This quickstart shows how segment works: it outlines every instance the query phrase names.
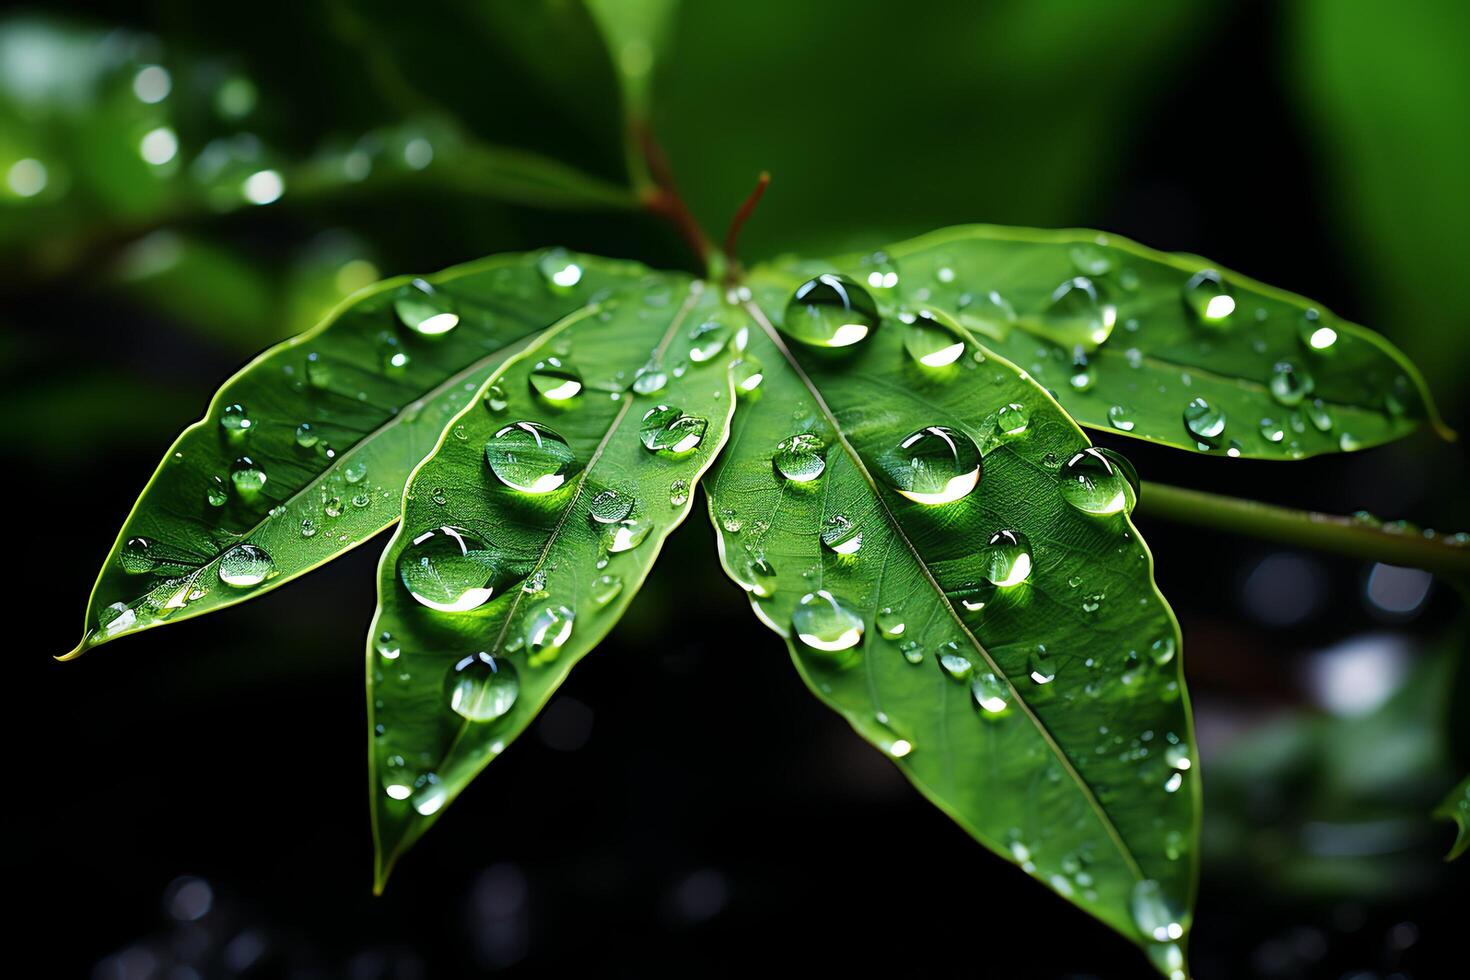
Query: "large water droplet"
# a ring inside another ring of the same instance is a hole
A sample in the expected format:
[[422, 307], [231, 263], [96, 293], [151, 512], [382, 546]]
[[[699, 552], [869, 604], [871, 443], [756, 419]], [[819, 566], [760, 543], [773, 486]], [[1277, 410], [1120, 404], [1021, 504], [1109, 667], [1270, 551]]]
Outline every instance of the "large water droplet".
[[1116, 309], [1103, 301], [1093, 280], [1083, 275], [1064, 281], [1053, 291], [1047, 316], [1053, 330], [1067, 343], [1079, 343], [1095, 346], [1105, 342], [1111, 334], [1116, 321]]
[[552, 659], [571, 636], [575, 613], [565, 605], [548, 605], [541, 608], [528, 619], [525, 634], [525, 643], [530, 654], [544, 660]]
[[1169, 942], [1182, 938], [1184, 931], [1181, 915], [1174, 910], [1166, 898], [1159, 882], [1152, 879], [1144, 879], [1135, 883], [1131, 894], [1130, 907], [1134, 921], [1146, 938], [1156, 942]]
[[560, 435], [548, 427], [532, 421], [517, 421], [498, 430], [484, 448], [485, 456], [494, 475], [506, 486], [530, 494], [545, 494], [560, 488], [577, 468], [571, 448]]
[[1201, 322], [1213, 326], [1222, 326], [1227, 324], [1236, 307], [1236, 303], [1222, 277], [1215, 269], [1205, 269], [1196, 273], [1188, 279], [1183, 288], [1183, 297], [1186, 304]]
[[1224, 411], [1202, 397], [1196, 397], [1187, 404], [1183, 412], [1183, 417], [1187, 430], [1200, 442], [1213, 444], [1226, 429], [1226, 417]]
[[592, 520], [604, 524], [613, 524], [626, 518], [634, 506], [634, 499], [632, 495], [613, 488], [604, 488], [594, 495], [589, 504], [589, 515]]
[[798, 287], [786, 309], [782, 330], [794, 339], [811, 346], [827, 348], [845, 348], [863, 342], [878, 325], [879, 319], [876, 305], [869, 294], [861, 286], [842, 276], [825, 274], [810, 280]]
[[779, 443], [773, 458], [773, 466], [784, 478], [795, 483], [808, 483], [820, 477], [825, 469], [825, 442], [814, 433], [804, 432], [791, 435]]
[[1030, 576], [1032, 568], [1032, 558], [1029, 541], [1025, 535], [1013, 530], [1002, 530], [991, 535], [981, 558], [983, 573], [990, 582], [999, 587], [1011, 587], [1025, 582]]
[[1082, 512], [1098, 515], [1108, 515], [1131, 510], [1137, 499], [1137, 482], [1135, 472], [1127, 459], [1112, 450], [1089, 447], [1074, 455], [1060, 468], [1061, 492], [1069, 504]]
[[905, 315], [903, 340], [906, 349], [916, 362], [927, 368], [939, 368], [952, 365], [963, 356], [966, 348], [965, 341], [956, 328], [935, 312], [922, 311], [913, 315]]
[[447, 525], [427, 530], [414, 537], [399, 556], [397, 569], [400, 580], [415, 600], [431, 609], [443, 612], [460, 612], [476, 608], [489, 600], [499, 586], [496, 557], [487, 543], [472, 532], [460, 527]]
[[825, 589], [803, 595], [792, 614], [792, 626], [799, 640], [810, 649], [826, 653], [843, 651], [855, 646], [861, 641], [864, 629], [864, 620]]
[[576, 368], [556, 357], [547, 357], [534, 365], [528, 379], [531, 391], [545, 401], [560, 408], [569, 405], [580, 395], [584, 387], [581, 374]]
[[451, 709], [469, 721], [488, 722], [501, 718], [513, 708], [519, 693], [519, 682], [516, 668], [510, 660], [481, 651], [464, 657], [453, 666], [446, 678], [446, 689]]
[[263, 549], [255, 545], [246, 543], [233, 547], [221, 557], [217, 571], [219, 579], [228, 586], [239, 589], [252, 588], [260, 584], [275, 574], [275, 564], [270, 555]]
[[845, 515], [838, 514], [829, 518], [821, 531], [820, 537], [823, 545], [839, 556], [851, 556], [856, 554], [861, 547], [863, 538], [861, 527]]
[[556, 248], [548, 251], [538, 260], [537, 267], [550, 291], [559, 295], [570, 293], [583, 278], [583, 270], [565, 249]]
[[404, 326], [421, 336], [430, 338], [442, 336], [453, 330], [459, 324], [459, 317], [449, 299], [424, 279], [416, 279], [399, 289], [394, 301], [394, 311]]
[[640, 439], [647, 450], [668, 455], [680, 455], [690, 452], [699, 446], [707, 430], [708, 422], [703, 418], [685, 415], [679, 408], [658, 404], [643, 415], [640, 431]]
[[981, 455], [974, 441], [965, 433], [949, 427], [935, 425], [916, 430], [900, 441], [897, 447], [880, 461], [880, 465], [893, 487], [906, 498], [922, 504], [933, 505], [948, 503], [961, 499], [974, 490], [982, 475]]
[[223, 410], [219, 422], [222, 433], [229, 442], [236, 443], [242, 442], [252, 429], [254, 424], [243, 406], [239, 404], [233, 404], [228, 406]]
[[241, 456], [231, 465], [230, 478], [236, 492], [243, 501], [250, 502], [258, 496], [269, 480], [263, 468], [249, 457]]

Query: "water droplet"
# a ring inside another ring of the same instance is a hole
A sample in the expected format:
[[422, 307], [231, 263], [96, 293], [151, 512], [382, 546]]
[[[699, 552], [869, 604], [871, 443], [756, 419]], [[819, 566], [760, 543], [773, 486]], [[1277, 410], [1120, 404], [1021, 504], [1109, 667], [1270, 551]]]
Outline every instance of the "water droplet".
[[519, 682], [516, 668], [510, 660], [481, 651], [464, 657], [453, 666], [446, 676], [446, 691], [450, 707], [454, 712], [471, 721], [486, 722], [497, 720], [505, 715], [513, 708], [519, 693]]
[[823, 545], [839, 556], [851, 556], [856, 554], [861, 547], [863, 536], [861, 528], [847, 516], [839, 514], [829, 517], [819, 536]]
[[1123, 405], [1119, 404], [1110, 407], [1108, 411], [1109, 422], [1114, 428], [1125, 432], [1132, 431], [1135, 427], [1135, 417], [1132, 409]]
[[145, 537], [137, 536], [127, 539], [119, 554], [119, 562], [125, 573], [132, 575], [150, 573], [158, 570], [163, 563], [160, 557], [160, 551], [151, 540]]
[[751, 355], [747, 354], [731, 364], [729, 371], [737, 396], [744, 397], [756, 391], [764, 381], [764, 371], [762, 363]]
[[494, 475], [506, 486], [530, 494], [545, 494], [559, 489], [577, 469], [571, 448], [561, 436], [550, 428], [531, 421], [517, 421], [498, 430], [484, 448], [485, 456]]
[[1113, 264], [1111, 256], [1099, 246], [1088, 243], [1082, 243], [1071, 247], [1069, 254], [1075, 268], [1086, 277], [1102, 277], [1112, 271]]
[[303, 538], [311, 538], [317, 533], [318, 529], [315, 523], [310, 517], [302, 518], [300, 525], [300, 533]]
[[1305, 412], [1315, 428], [1319, 431], [1326, 432], [1333, 428], [1334, 420], [1329, 410], [1323, 400], [1319, 398], [1306, 403]]
[[871, 289], [891, 289], [898, 285], [899, 279], [899, 271], [895, 262], [885, 253], [880, 251], [874, 253], [863, 260], [862, 266], [864, 271], [861, 277]]
[[1282, 361], [1275, 364], [1269, 383], [1271, 394], [1278, 403], [1286, 407], [1296, 407], [1314, 390], [1314, 380], [1310, 373], [1289, 361]]
[[1156, 665], [1162, 666], [1172, 661], [1176, 653], [1177, 648], [1175, 640], [1171, 637], [1166, 636], [1152, 642], [1150, 654]]
[[924, 659], [923, 651], [917, 641], [910, 639], [902, 641], [899, 645], [899, 649], [905, 660], [910, 664], [916, 665], [922, 663]]
[[1196, 273], [1188, 279], [1183, 289], [1184, 301], [1202, 323], [1215, 326], [1226, 325], [1235, 309], [1236, 303], [1222, 277], [1215, 269], [1205, 269]]
[[333, 518], [340, 517], [343, 511], [343, 503], [340, 497], [334, 495], [323, 502], [323, 510], [326, 517]]
[[405, 371], [411, 361], [411, 357], [403, 348], [401, 341], [391, 333], [384, 332], [379, 335], [378, 343], [380, 362], [385, 373], [396, 376]]
[[725, 349], [732, 332], [731, 326], [717, 317], [703, 321], [690, 331], [689, 336], [692, 342], [688, 354], [690, 360], [696, 363], [705, 363], [716, 357]]
[[367, 466], [366, 462], [360, 460], [346, 465], [343, 470], [343, 476], [348, 484], [355, 484], [364, 479], [367, 473]]
[[591, 594], [594, 602], [599, 606], [605, 606], [620, 594], [623, 588], [623, 580], [618, 575], [604, 574], [593, 580]]
[[319, 436], [309, 422], [303, 422], [295, 429], [295, 438], [296, 444], [302, 448], [311, 448], [317, 445], [319, 441]]
[[644, 395], [654, 394], [667, 386], [670, 377], [660, 364], [650, 361], [638, 369], [631, 386], [634, 392]]
[[1325, 355], [1334, 353], [1339, 337], [1337, 330], [1326, 323], [1317, 309], [1306, 309], [1299, 320], [1298, 329], [1302, 343], [1314, 354]]
[[534, 365], [529, 377], [530, 390], [545, 401], [559, 407], [565, 407], [573, 402], [580, 394], [584, 387], [581, 373], [574, 367], [565, 363], [558, 357], [547, 357]]
[[562, 295], [569, 293], [580, 283], [583, 277], [583, 270], [564, 249], [556, 248], [548, 251], [538, 260], [537, 266], [549, 290], [555, 294]]
[[607, 526], [604, 532], [604, 546], [606, 551], [611, 554], [621, 553], [637, 547], [647, 537], [653, 526], [651, 522], [638, 518], [629, 518]]
[[1159, 882], [1152, 879], [1144, 879], [1135, 883], [1131, 894], [1130, 907], [1134, 921], [1145, 937], [1156, 942], [1167, 942], [1181, 939], [1184, 933], [1181, 916], [1170, 905]]
[[690, 452], [699, 446], [707, 430], [707, 419], [685, 415], [680, 409], [665, 405], [658, 405], [648, 410], [643, 416], [640, 431], [640, 439], [647, 450], [668, 455], [680, 455]]
[[844, 651], [855, 646], [861, 641], [864, 629], [863, 619], [825, 589], [803, 595], [792, 614], [792, 626], [799, 640], [810, 649], [827, 653]]
[[1063, 496], [1075, 508], [1088, 514], [1107, 515], [1132, 510], [1137, 498], [1137, 480], [1135, 471], [1125, 457], [1111, 450], [1089, 447], [1074, 455], [1062, 466], [1059, 474]]
[[444, 612], [462, 612], [483, 605], [495, 594], [500, 584], [496, 557], [488, 543], [467, 529], [446, 525], [427, 530], [414, 537], [398, 558], [397, 570], [401, 582], [415, 600], [433, 610]]
[[1074, 390], [1080, 392], [1089, 390], [1095, 382], [1096, 376], [1082, 346], [1078, 344], [1075, 349], [1069, 377], [1069, 383]]
[[442, 336], [453, 330], [459, 324], [459, 317], [448, 298], [423, 279], [415, 279], [398, 290], [393, 306], [396, 314], [404, 326], [421, 336], [430, 338]]
[[1028, 670], [1031, 681], [1039, 685], [1046, 685], [1055, 680], [1057, 672], [1054, 660], [1049, 655], [1044, 647], [1039, 646], [1029, 654], [1028, 663]]
[[689, 483], [683, 479], [676, 479], [670, 486], [670, 504], [675, 507], [679, 507], [685, 504], [688, 500], [690, 492]]
[[228, 586], [239, 589], [251, 588], [260, 584], [275, 574], [274, 561], [265, 550], [255, 545], [246, 543], [233, 547], [221, 557], [217, 571], [219, 579]]
[[611, 524], [622, 520], [628, 516], [635, 504], [632, 495], [613, 488], [605, 488], [593, 496], [589, 504], [589, 515], [592, 520], [604, 524]]
[[941, 645], [934, 653], [939, 666], [947, 676], [958, 682], [969, 680], [973, 672], [973, 664], [961, 651], [956, 642], [950, 641]]
[[1018, 438], [1027, 432], [1029, 424], [1029, 413], [1025, 406], [1019, 403], [1011, 403], [1002, 407], [997, 414], [996, 421], [997, 433], [1003, 438]]
[[881, 635], [889, 639], [895, 639], [903, 635], [906, 629], [906, 625], [901, 614], [890, 607], [885, 607], [879, 613], [876, 619]]
[[254, 423], [242, 405], [238, 404], [233, 404], [228, 406], [223, 410], [219, 422], [222, 433], [229, 442], [236, 443], [243, 442], [252, 429]]
[[1000, 530], [991, 535], [981, 558], [981, 567], [986, 578], [997, 587], [1011, 587], [1025, 582], [1030, 576], [1032, 569], [1032, 558], [1029, 541], [1025, 535], [1013, 530]]
[[437, 812], [448, 799], [449, 789], [435, 773], [424, 773], [415, 779], [409, 796], [411, 804], [420, 815], [428, 816]]
[[1072, 342], [1087, 342], [1094, 346], [1104, 343], [1112, 333], [1116, 320], [1116, 310], [1110, 305], [1104, 304], [1092, 279], [1080, 276], [1064, 281], [1053, 291], [1047, 317], [1055, 331]]
[[206, 486], [206, 502], [212, 507], [222, 507], [228, 502], [228, 491], [225, 481], [220, 476], [211, 476]]
[[1281, 443], [1285, 437], [1285, 430], [1281, 423], [1268, 417], [1263, 417], [1260, 421], [1260, 431], [1263, 438], [1269, 443]]
[[573, 632], [574, 612], [565, 605], [547, 605], [540, 609], [528, 619], [525, 634], [526, 645], [530, 654], [544, 661], [554, 658]]
[[768, 598], [774, 593], [776, 586], [776, 570], [769, 561], [762, 557], [752, 559], [744, 565], [744, 576], [737, 576], [737, 582], [745, 589], [759, 598]]
[[230, 473], [231, 482], [241, 499], [248, 502], [256, 498], [269, 480], [263, 468], [249, 457], [240, 457], [232, 465]]
[[1352, 452], [1363, 448], [1363, 443], [1355, 435], [1345, 431], [1340, 434], [1338, 442], [1341, 450], [1345, 452]]
[[971, 683], [971, 692], [976, 705], [985, 712], [992, 715], [1003, 713], [1008, 708], [1010, 692], [1008, 686], [991, 671], [981, 671], [973, 676]]
[[904, 326], [903, 340], [905, 348], [917, 363], [927, 368], [942, 368], [953, 364], [963, 356], [966, 348], [965, 341], [956, 328], [939, 314], [927, 311], [922, 311], [916, 314], [903, 316]]
[[388, 660], [397, 660], [401, 653], [401, 645], [390, 631], [382, 630], [375, 641], [375, 649], [379, 655]]
[[1183, 416], [1187, 430], [1200, 442], [1213, 444], [1226, 429], [1226, 417], [1224, 411], [1215, 406], [1202, 397], [1196, 397], [1189, 402], [1184, 409]]
[[909, 499], [925, 505], [945, 504], [961, 499], [974, 490], [982, 475], [981, 455], [973, 440], [966, 434], [950, 427], [934, 425], [922, 428], [906, 436], [893, 451], [879, 462], [894, 489]]
[[486, 408], [493, 414], [500, 414], [508, 408], [509, 401], [504, 389], [498, 384], [492, 384], [485, 391], [483, 401]]
[[825, 274], [807, 281], [796, 290], [786, 309], [782, 330], [794, 339], [808, 345], [827, 348], [846, 348], [862, 342], [878, 326], [879, 320], [876, 304], [862, 287], [842, 276]]
[[802, 484], [812, 482], [821, 476], [825, 469], [825, 442], [814, 433], [804, 432], [791, 435], [779, 443], [773, 458], [773, 466], [783, 477], [792, 482]]
[[998, 588], [990, 581], [986, 580], [981, 582], [971, 583], [954, 591], [953, 598], [958, 599], [963, 610], [974, 613], [981, 612], [995, 597]]
[[318, 389], [326, 389], [330, 387], [333, 377], [333, 372], [330, 363], [317, 352], [311, 352], [306, 355], [305, 364], [305, 373], [311, 386]]

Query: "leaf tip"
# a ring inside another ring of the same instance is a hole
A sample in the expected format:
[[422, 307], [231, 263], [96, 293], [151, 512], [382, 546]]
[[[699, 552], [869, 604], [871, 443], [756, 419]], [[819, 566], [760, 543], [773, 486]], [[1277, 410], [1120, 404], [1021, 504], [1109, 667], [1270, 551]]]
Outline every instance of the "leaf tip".
[[83, 637], [81, 641], [72, 649], [65, 653], [53, 656], [53, 659], [58, 662], [68, 662], [78, 658], [91, 647], [90, 633]]

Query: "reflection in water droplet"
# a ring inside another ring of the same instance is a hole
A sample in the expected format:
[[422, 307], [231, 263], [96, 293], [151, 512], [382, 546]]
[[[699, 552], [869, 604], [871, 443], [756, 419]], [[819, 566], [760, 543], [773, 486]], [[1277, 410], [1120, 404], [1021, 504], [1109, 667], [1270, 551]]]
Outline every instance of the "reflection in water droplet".
[[623, 580], [618, 575], [604, 574], [593, 580], [591, 591], [593, 602], [600, 606], [605, 606], [620, 594], [623, 588]]
[[1303, 344], [1314, 354], [1323, 355], [1334, 353], [1339, 337], [1337, 330], [1326, 323], [1319, 311], [1315, 309], [1307, 309], [1302, 315], [1298, 324], [1299, 334]]
[[969, 658], [962, 653], [958, 645], [952, 640], [941, 645], [935, 652], [935, 657], [942, 671], [953, 680], [960, 682], [967, 680], [971, 677], [973, 670], [973, 665]]
[[219, 579], [228, 586], [239, 589], [251, 588], [260, 584], [275, 574], [275, 564], [270, 555], [263, 549], [255, 545], [246, 543], [235, 546], [221, 557], [217, 571]]
[[1154, 641], [1151, 646], [1151, 654], [1155, 664], [1162, 666], [1170, 662], [1174, 657], [1177, 649], [1175, 640], [1171, 637], [1166, 636]]
[[592, 520], [604, 524], [616, 523], [628, 516], [634, 505], [634, 499], [631, 494], [612, 488], [605, 488], [594, 495], [589, 504], [589, 515]]
[[1334, 421], [1330, 411], [1323, 400], [1319, 398], [1306, 403], [1305, 412], [1315, 428], [1319, 431], [1324, 432], [1330, 431], [1333, 427]]
[[560, 488], [577, 468], [571, 448], [561, 436], [550, 428], [531, 421], [517, 421], [498, 430], [486, 445], [484, 451], [489, 466], [496, 477], [506, 486], [530, 494], [545, 494]]
[[489, 600], [497, 589], [498, 570], [494, 554], [487, 543], [472, 532], [460, 527], [446, 525], [427, 530], [414, 537], [399, 557], [397, 567], [400, 580], [413, 598], [428, 608], [443, 612], [460, 612], [476, 608]]
[[1089, 514], [1108, 515], [1131, 510], [1137, 499], [1137, 477], [1131, 465], [1122, 455], [1111, 450], [1089, 447], [1071, 457], [1062, 467], [1059, 474], [1063, 496], [1075, 508]]
[[1131, 894], [1130, 907], [1135, 923], [1146, 938], [1156, 942], [1168, 942], [1180, 939], [1184, 933], [1181, 916], [1170, 905], [1159, 882], [1152, 879], [1144, 879], [1135, 883]]
[[635, 393], [646, 395], [655, 393], [666, 387], [670, 377], [660, 364], [650, 361], [638, 369], [631, 386]]
[[764, 381], [764, 371], [762, 363], [751, 355], [747, 354], [731, 364], [729, 371], [737, 396], [744, 397], [756, 391]]
[[572, 632], [574, 617], [573, 611], [564, 605], [546, 605], [529, 618], [525, 633], [525, 639], [528, 651], [544, 660], [553, 658], [569, 638]]
[[732, 333], [732, 327], [718, 318], [711, 318], [697, 325], [690, 331], [689, 336], [692, 342], [688, 354], [690, 360], [696, 363], [704, 363], [711, 360], [724, 350]]
[[621, 553], [637, 547], [647, 537], [653, 526], [651, 522], [638, 518], [629, 518], [607, 526], [603, 534], [605, 550], [610, 554]]
[[903, 635], [906, 629], [906, 625], [901, 614], [890, 607], [886, 607], [879, 612], [876, 619], [881, 635], [889, 639], [894, 639]]
[[1115, 428], [1121, 431], [1132, 431], [1135, 427], [1134, 413], [1131, 408], [1121, 405], [1112, 405], [1107, 412], [1110, 424]]
[[221, 431], [227, 440], [234, 443], [242, 442], [250, 432], [253, 426], [253, 421], [241, 404], [231, 404], [224, 409], [219, 420]]
[[828, 518], [820, 534], [820, 538], [824, 546], [839, 556], [851, 556], [857, 553], [861, 547], [863, 537], [861, 528], [847, 516], [839, 514]]
[[583, 278], [583, 268], [574, 261], [566, 250], [558, 248], [547, 251], [537, 262], [537, 267], [550, 291], [560, 295], [570, 293]]
[[1002, 438], [1015, 438], [1025, 435], [1029, 425], [1029, 413], [1025, 406], [1019, 403], [1011, 403], [1002, 407], [997, 414], [997, 420], [996, 424], [997, 432]]
[[1204, 269], [1189, 278], [1183, 289], [1184, 301], [1202, 323], [1217, 326], [1227, 325], [1236, 304], [1220, 274], [1214, 269]]
[[1028, 670], [1031, 681], [1039, 685], [1048, 685], [1055, 679], [1057, 673], [1055, 663], [1043, 646], [1039, 646], [1029, 654], [1028, 663]]
[[774, 468], [786, 479], [795, 483], [808, 483], [820, 477], [825, 469], [825, 442], [814, 433], [804, 432], [791, 435], [779, 443], [773, 458]]
[[459, 317], [448, 298], [423, 279], [416, 279], [399, 289], [394, 301], [394, 311], [403, 325], [420, 336], [431, 338], [446, 335], [459, 324]]
[[1196, 397], [1189, 402], [1184, 409], [1183, 416], [1186, 427], [1191, 434], [1201, 442], [1213, 444], [1224, 431], [1226, 426], [1225, 412], [1202, 397]]
[[388, 660], [397, 660], [401, 653], [401, 645], [390, 631], [384, 630], [379, 635], [375, 643], [375, 648], [379, 655]]
[[773, 565], [762, 556], [747, 562], [744, 567], [744, 574], [736, 577], [739, 585], [759, 598], [768, 598], [774, 593], [776, 586], [776, 571]]
[[660, 404], [650, 409], [643, 415], [640, 431], [640, 438], [645, 448], [651, 452], [677, 456], [690, 452], [699, 446], [707, 430], [708, 423], [706, 419], [686, 415], [678, 408]]
[[483, 400], [485, 407], [493, 414], [499, 414], [505, 411], [509, 405], [507, 396], [503, 388], [498, 384], [492, 384], [486, 389]]
[[973, 440], [965, 433], [948, 426], [925, 426], [906, 436], [893, 451], [880, 461], [880, 465], [895, 490], [910, 500], [927, 505], [945, 504], [961, 499], [973, 491], [981, 478], [982, 468], [981, 455]]
[[1009, 701], [1009, 687], [991, 671], [981, 671], [973, 676], [971, 683], [971, 692], [976, 705], [985, 712], [992, 715], [1000, 714], [1007, 709]]
[[799, 640], [810, 649], [822, 652], [839, 652], [854, 647], [861, 641], [864, 629], [863, 619], [825, 589], [803, 595], [792, 614], [792, 626]]
[[676, 479], [670, 486], [670, 502], [671, 506], [678, 507], [686, 503], [689, 497], [690, 489], [688, 482], [683, 479]]
[[269, 480], [263, 468], [249, 457], [240, 457], [231, 465], [230, 478], [236, 492], [242, 500], [249, 502], [256, 499]]
[[1047, 317], [1058, 331], [1066, 336], [1085, 338], [1094, 345], [1102, 344], [1110, 336], [1116, 321], [1116, 309], [1110, 305], [1104, 304], [1092, 279], [1080, 276], [1064, 281], [1053, 291]]
[[842, 276], [825, 274], [810, 280], [798, 287], [787, 307], [781, 327], [784, 333], [807, 345], [828, 348], [844, 348], [863, 342], [878, 325], [879, 319], [876, 305], [869, 294], [861, 286]]
[[481, 651], [462, 658], [451, 669], [446, 678], [446, 690], [450, 707], [454, 712], [471, 721], [486, 722], [497, 720], [507, 714], [515, 705], [519, 692], [519, 682], [516, 668], [510, 660]]
[[206, 502], [212, 507], [223, 507], [228, 501], [228, 491], [225, 481], [220, 476], [211, 476], [206, 485]]
[[556, 357], [548, 357], [534, 364], [528, 380], [531, 391], [545, 401], [559, 407], [565, 407], [573, 402], [583, 390], [583, 381], [579, 370]]
[[907, 351], [916, 362], [927, 368], [939, 368], [952, 365], [962, 357], [965, 351], [965, 341], [955, 327], [935, 312], [922, 311], [916, 314], [904, 316], [903, 342]]
[[1294, 407], [1300, 404], [1305, 397], [1311, 394], [1314, 388], [1314, 380], [1310, 373], [1289, 361], [1282, 361], [1275, 364], [1269, 383], [1271, 394], [1278, 403], [1286, 407]]
[[303, 422], [295, 429], [295, 438], [296, 444], [302, 448], [311, 448], [317, 445], [319, 441], [319, 436], [309, 422]]
[[1025, 535], [1013, 530], [1002, 530], [991, 535], [981, 558], [981, 566], [987, 579], [997, 587], [1011, 587], [1025, 582], [1030, 576], [1032, 568], [1032, 558], [1029, 541]]

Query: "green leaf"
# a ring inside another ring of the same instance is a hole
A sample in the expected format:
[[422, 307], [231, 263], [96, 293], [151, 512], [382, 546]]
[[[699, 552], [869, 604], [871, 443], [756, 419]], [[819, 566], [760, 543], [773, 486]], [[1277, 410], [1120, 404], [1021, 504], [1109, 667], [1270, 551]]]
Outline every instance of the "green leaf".
[[[584, 307], [587, 295], [643, 281], [643, 267], [552, 252], [491, 258], [419, 280], [400, 278], [381, 283], [350, 298], [318, 327], [267, 351], [222, 386], [202, 419], [180, 434], [143, 491], [106, 559], [88, 606], [84, 639], [68, 658], [119, 636], [222, 608], [284, 584], [364, 541], [398, 519], [400, 494], [410, 470], [437, 441], [448, 419], [470, 402], [481, 384], [523, 341]], [[576, 288], [559, 286], [551, 276], [575, 269]]]
[[1451, 849], [1447, 855], [1445, 860], [1455, 860], [1470, 850], [1470, 776], [1450, 792], [1434, 813], [1440, 819], [1454, 821], [1457, 825], [1457, 837]]
[[1448, 435], [1417, 369], [1378, 334], [1338, 318], [1323, 306], [1257, 282], [1196, 257], [1156, 252], [1119, 237], [1088, 231], [1045, 231], [981, 226], [944, 229], [870, 255], [810, 266], [820, 272], [834, 267], [869, 285], [895, 309], [939, 311], [973, 331], [985, 344], [1023, 368], [1084, 425], [1179, 448], [1238, 456], [1287, 459], [1366, 448], [1403, 437], [1425, 423]]
[[[1119, 456], [1094, 456], [1085, 437], [1041, 388], [961, 326], [901, 322], [891, 296], [879, 293], [882, 323], [861, 341], [861, 314], [827, 320], [801, 306], [782, 312], [801, 279], [770, 268], [753, 272], [751, 313], [761, 326], [745, 355], [760, 364], [762, 380], [737, 411], [729, 446], [705, 486], [727, 573], [749, 592], [756, 616], [787, 639], [796, 666], [814, 692], [892, 759], [919, 789], [981, 843], [1142, 946], [1170, 973], [1188, 922], [1194, 886], [1199, 787], [1175, 621], [1153, 582], [1151, 558], [1125, 511], [1132, 498], [1131, 469]], [[840, 349], [799, 344], [835, 322]], [[1081, 463], [1096, 483], [1064, 481], [1058, 471]], [[954, 285], [985, 283], [971, 268]], [[901, 837], [882, 846], [901, 856]]]
[[744, 313], [687, 276], [656, 274], [579, 310], [506, 365], [486, 384], [485, 397], [465, 407], [414, 474], [403, 497], [403, 523], [384, 553], [379, 572], [379, 608], [368, 641], [371, 790], [377, 852], [376, 886], [381, 889], [396, 858], [421, 835], [473, 777], [525, 729], [573, 667], [612, 627], [637, 591], [667, 536], [691, 510], [692, 488], [723, 445], [734, 400], [726, 365], [737, 336], [749, 336]]

